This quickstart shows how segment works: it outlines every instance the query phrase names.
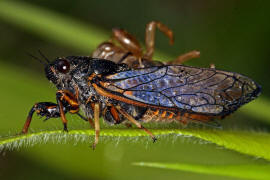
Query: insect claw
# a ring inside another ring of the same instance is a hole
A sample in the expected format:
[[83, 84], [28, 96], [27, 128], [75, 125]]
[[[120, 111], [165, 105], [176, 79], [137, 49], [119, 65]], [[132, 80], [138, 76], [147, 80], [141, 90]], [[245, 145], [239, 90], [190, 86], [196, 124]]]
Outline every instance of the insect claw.
[[95, 150], [96, 146], [96, 143], [93, 143], [92, 145], [92, 149]]
[[153, 138], [152, 136], [153, 143], [155, 143], [158, 139], [154, 136]]
[[68, 133], [68, 129], [66, 124], [64, 124], [64, 128], [63, 131], [67, 133]]
[[125, 126], [128, 128], [132, 128], [132, 124], [128, 123], [125, 123]]
[[26, 132], [22, 131], [18, 133], [15, 135], [20, 135], [18, 136], [22, 135], [26, 135], [28, 133]]
[[49, 119], [51, 118], [49, 117], [47, 117], [42, 121], [45, 122]]

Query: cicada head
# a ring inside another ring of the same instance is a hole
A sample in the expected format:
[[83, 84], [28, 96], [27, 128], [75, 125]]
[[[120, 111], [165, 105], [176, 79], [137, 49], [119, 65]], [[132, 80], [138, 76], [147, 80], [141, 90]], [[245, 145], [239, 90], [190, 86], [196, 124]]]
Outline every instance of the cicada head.
[[[57, 58], [46, 66], [45, 68], [45, 72], [47, 79], [53, 83], [57, 86], [62, 85], [60, 84], [71, 79], [73, 71], [79, 67], [89, 62], [89, 59], [83, 58], [76, 58], [73, 56], [68, 56], [70, 57], [65, 57]], [[85, 67], [87, 68], [86, 70], [89, 70], [86, 65]]]
[[115, 73], [124, 70], [128, 70], [127, 65], [123, 64], [117, 64], [113, 62], [108, 60], [92, 58], [87, 56], [67, 56], [69, 57], [57, 58], [52, 62], [47, 65], [46, 64], [45, 71], [46, 77], [59, 88], [63, 87], [64, 83], [69, 81], [73, 78], [80, 80], [84, 78], [88, 78], [92, 73], [99, 74], [103, 74], [103, 75]]
[[70, 62], [65, 58], [57, 58], [57, 59], [49, 64], [45, 67], [45, 73], [48, 80], [57, 85], [60, 81], [61, 83], [61, 79], [65, 78], [70, 71]]

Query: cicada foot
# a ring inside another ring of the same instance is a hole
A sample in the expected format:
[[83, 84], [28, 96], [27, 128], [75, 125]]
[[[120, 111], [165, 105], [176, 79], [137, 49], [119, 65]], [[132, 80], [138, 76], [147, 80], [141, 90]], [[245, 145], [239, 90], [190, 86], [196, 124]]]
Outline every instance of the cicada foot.
[[57, 104], [50, 102], [39, 102], [41, 103], [36, 103], [31, 109], [27, 117], [26, 121], [22, 130], [22, 134], [26, 134], [28, 131], [30, 124], [32, 120], [32, 117], [35, 112], [38, 113], [36, 114], [43, 117], [44, 116], [47, 118], [44, 120], [47, 120], [51, 118], [56, 118], [60, 117], [59, 106]]

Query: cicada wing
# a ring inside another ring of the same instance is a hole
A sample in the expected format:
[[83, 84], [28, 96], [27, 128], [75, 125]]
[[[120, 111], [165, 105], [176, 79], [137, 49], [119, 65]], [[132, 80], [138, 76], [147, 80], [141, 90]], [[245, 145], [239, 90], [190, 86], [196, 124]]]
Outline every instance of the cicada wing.
[[106, 76], [103, 87], [125, 98], [135, 101], [150, 105], [169, 108], [175, 108], [181, 110], [186, 110], [190, 112], [214, 115], [225, 115], [229, 114], [235, 110], [240, 106], [248, 102], [257, 97], [260, 91], [260, 87], [252, 80], [240, 74], [208, 68], [198, 68], [179, 65], [173, 66], [161, 66], [120, 72], [112, 75]]

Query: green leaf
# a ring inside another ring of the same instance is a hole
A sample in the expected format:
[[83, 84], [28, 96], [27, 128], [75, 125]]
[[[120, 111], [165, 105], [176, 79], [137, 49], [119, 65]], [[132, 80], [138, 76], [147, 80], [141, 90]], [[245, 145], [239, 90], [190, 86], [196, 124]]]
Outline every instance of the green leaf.
[[[260, 157], [265, 159], [270, 160], [270, 142], [269, 144], [270, 135], [266, 133], [252, 132], [231, 131], [213, 130], [191, 129], [150, 129], [151, 132], [158, 136], [163, 135], [171, 135], [169, 134], [177, 135], [194, 137], [211, 142], [229, 149], [242, 153], [257, 157]], [[78, 141], [83, 141], [87, 139], [85, 136], [94, 135], [94, 130], [72, 130], [68, 133], [63, 133], [61, 129], [57, 131], [46, 131], [40, 132], [19, 136], [5, 138], [0, 141], [0, 147], [4, 148], [15, 149], [21, 146], [26, 145], [33, 145], [39, 143], [45, 143], [50, 140], [54, 142], [62, 143], [67, 142], [67, 138], [74, 138]], [[102, 129], [100, 136], [123, 137], [133, 137], [148, 136], [145, 132], [139, 129], [110, 129]]]
[[249, 116], [264, 122], [270, 124], [270, 110], [269, 112], [270, 103], [269, 99], [265, 97], [261, 96], [259, 98], [254, 101], [249, 103], [249, 104], [244, 106], [239, 109], [239, 111], [244, 113], [248, 115]]
[[148, 162], [135, 162], [137, 163], [133, 163], [133, 165], [147, 167], [152, 167], [157, 168], [168, 169], [184, 171], [199, 173], [205, 174], [218, 175], [235, 177], [249, 179], [263, 180], [270, 179], [270, 166], [269, 164], [265, 165], [260, 164], [260, 165], [251, 164], [249, 165], [198, 165], [190, 164], [170, 163]]

